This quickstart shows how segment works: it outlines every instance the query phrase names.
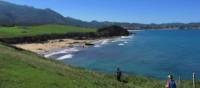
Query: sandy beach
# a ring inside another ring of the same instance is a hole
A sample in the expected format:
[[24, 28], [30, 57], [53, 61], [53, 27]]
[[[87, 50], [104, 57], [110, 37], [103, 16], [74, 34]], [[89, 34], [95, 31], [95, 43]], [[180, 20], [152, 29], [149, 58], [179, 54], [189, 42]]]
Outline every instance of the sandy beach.
[[[47, 58], [58, 60], [62, 60], [70, 58], [72, 58], [75, 52], [79, 51], [84, 48], [86, 48], [92, 46], [97, 48], [110, 43], [122, 41], [122, 42], [124, 42], [117, 45], [122, 46], [126, 44], [127, 42], [128, 44], [127, 39], [132, 38], [132, 36], [120, 36], [122, 37], [105, 38], [99, 39], [87, 40], [83, 40], [65, 39], [60, 39], [50, 40], [46, 42], [42, 43], [34, 43], [16, 44], [12, 45], [26, 50], [27, 50], [38, 54], [43, 56]], [[59, 56], [60, 55], [58, 54], [64, 54], [61, 56]], [[57, 56], [55, 55], [59, 55]]]
[[57, 39], [53, 40], [50, 40], [44, 43], [36, 43], [20, 44], [14, 44], [14, 46], [30, 51], [37, 53], [44, 53], [54, 49], [60, 49], [68, 47], [81, 46], [85, 47], [86, 42], [87, 43], [91, 43], [95, 41], [96, 40], [82, 40], [66, 39]]

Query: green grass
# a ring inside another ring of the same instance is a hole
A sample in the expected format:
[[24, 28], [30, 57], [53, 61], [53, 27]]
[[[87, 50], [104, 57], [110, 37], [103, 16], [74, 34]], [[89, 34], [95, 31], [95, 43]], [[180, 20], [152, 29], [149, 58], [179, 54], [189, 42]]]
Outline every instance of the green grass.
[[[164, 88], [164, 81], [156, 80], [151, 79], [143, 77], [127, 76], [124, 79], [128, 81], [128, 83], [123, 83], [116, 81], [112, 74], [97, 73], [86, 70], [87, 69], [76, 68], [69, 66], [65, 65], [60, 62], [48, 60], [28, 51], [20, 50], [16, 49], [0, 44], [0, 88]], [[184, 81], [181, 88], [191, 88], [191, 81]]]
[[24, 26], [8, 27], [0, 27], [0, 38], [15, 37], [29, 36], [40, 35], [45, 34], [60, 33], [76, 32], [94, 32], [97, 30], [95, 29], [87, 28], [83, 28], [71, 26], [57, 25], [55, 25], [51, 24], [53, 25], [49, 25], [33, 26]]

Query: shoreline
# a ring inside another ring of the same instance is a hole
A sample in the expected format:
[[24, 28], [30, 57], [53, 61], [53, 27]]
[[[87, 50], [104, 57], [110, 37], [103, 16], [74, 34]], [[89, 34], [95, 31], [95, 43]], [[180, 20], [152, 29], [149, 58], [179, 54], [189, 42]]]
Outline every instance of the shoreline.
[[70, 39], [66, 38], [68, 39], [60, 39], [48, 40], [47, 42], [41, 43], [33, 43], [13, 44], [13, 46], [27, 50], [38, 54], [46, 53], [51, 51], [65, 48], [71, 48], [79, 46], [80, 47], [86, 47], [87, 42], [89, 44], [93, 44], [91, 43], [98, 40], [80, 40]]
[[[82, 40], [69, 39], [69, 38], [64, 39], [60, 39], [48, 40], [47, 42], [41, 43], [28, 43], [16, 44], [12, 44], [13, 46], [30, 51], [38, 54], [46, 58], [58, 60], [62, 60], [66, 59], [71, 58], [73, 57], [73, 53], [77, 52], [85, 48], [92, 47], [96, 47], [96, 48], [100, 47], [109, 43], [112, 43], [120, 41], [124, 39], [127, 39], [131, 37], [133, 35], [128, 35], [130, 36], [123, 36], [107, 38], [92, 39]], [[59, 54], [64, 54], [64, 55], [58, 58], [54, 56], [58, 55]], [[117, 45], [121, 46], [120, 44]]]

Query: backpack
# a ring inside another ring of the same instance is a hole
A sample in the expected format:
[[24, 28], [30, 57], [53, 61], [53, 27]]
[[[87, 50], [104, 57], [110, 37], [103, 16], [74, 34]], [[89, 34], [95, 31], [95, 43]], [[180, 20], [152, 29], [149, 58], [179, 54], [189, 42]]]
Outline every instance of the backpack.
[[176, 88], [176, 84], [174, 80], [169, 80], [169, 88]]

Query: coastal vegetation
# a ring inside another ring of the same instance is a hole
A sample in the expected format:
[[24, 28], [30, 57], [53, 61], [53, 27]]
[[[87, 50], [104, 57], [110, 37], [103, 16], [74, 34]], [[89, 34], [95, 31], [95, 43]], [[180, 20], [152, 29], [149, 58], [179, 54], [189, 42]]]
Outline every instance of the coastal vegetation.
[[49, 34], [62, 34], [72, 32], [96, 32], [96, 29], [89, 28], [85, 28], [70, 26], [61, 25], [51, 24], [52, 25], [47, 25], [31, 26], [22, 26], [6, 27], [0, 27], [0, 38], [8, 38], [17, 37], [32, 36], [40, 35]]
[[85, 69], [80, 68], [76, 68], [60, 63], [62, 62], [52, 61], [47, 59], [39, 56], [36, 54], [16, 48], [9, 47], [1, 42], [0, 46], [0, 50], [5, 52], [0, 52], [0, 83], [0, 88], [64, 88], [62, 87], [69, 88], [130, 88], [139, 86], [141, 87], [145, 87], [147, 88], [152, 83], [156, 85], [151, 85], [152, 87], [155, 86], [161, 86], [158, 81], [151, 80], [151, 79], [136, 77], [131, 77], [126, 80], [130, 80], [130, 83], [121, 83], [115, 80], [115, 78], [111, 75], [100, 73], [92, 72]]
[[0, 41], [5, 42], [10, 44], [25, 43], [36, 43], [45, 42], [49, 40], [58, 39], [70, 38], [73, 39], [93, 39], [109, 37], [120, 36], [125, 36], [130, 34], [128, 31], [128, 30], [118, 26], [111, 26], [98, 29], [84, 28], [70, 26], [58, 25], [42, 25], [38, 26], [26, 26], [8, 27], [1, 27], [0, 30]]
[[[2, 43], [0, 45], [0, 51], [4, 51], [0, 53], [0, 84], [0, 88], [64, 88], [62, 87], [69, 88], [163, 88], [165, 82], [161, 80], [157, 80], [149, 78], [132, 76], [125, 76], [122, 78], [128, 82], [126, 83], [120, 82], [116, 81], [116, 80], [112, 74], [108, 74], [92, 72], [85, 69], [72, 67], [64, 64], [61, 62], [49, 60], [45, 58], [41, 57], [36, 54], [14, 47], [10, 47], [12, 46]], [[182, 87], [180, 88], [191, 88], [192, 84], [192, 81], [182, 81]], [[200, 81], [196, 83], [200, 84]]]
[[119, 35], [128, 36], [130, 34], [127, 29], [121, 28], [123, 27], [112, 25], [114, 26], [110, 26], [98, 29], [97, 32], [99, 35], [107, 37], [114, 36], [121, 36]]

